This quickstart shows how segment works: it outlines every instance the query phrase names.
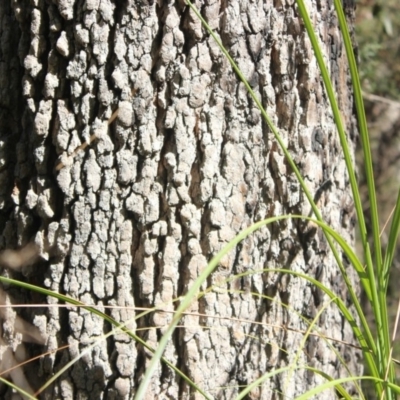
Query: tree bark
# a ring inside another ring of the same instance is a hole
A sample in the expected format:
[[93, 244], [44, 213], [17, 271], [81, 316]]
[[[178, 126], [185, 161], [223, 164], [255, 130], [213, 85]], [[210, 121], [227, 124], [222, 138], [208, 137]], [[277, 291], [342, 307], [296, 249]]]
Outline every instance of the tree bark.
[[[18, 272], [6, 269], [2, 274], [30, 282], [99, 307], [119, 322], [127, 324], [154, 348], [172, 318], [178, 296], [184, 294], [214, 254], [243, 229], [262, 219], [287, 213], [311, 215], [311, 209], [283, 155], [245, 89], [218, 48], [183, 0], [86, 0], [17, 0], [0, 2], [1, 61], [0, 244], [3, 249], [15, 249], [33, 242], [40, 248], [40, 260]], [[194, 303], [167, 346], [165, 356], [204, 390], [217, 399], [231, 399], [245, 386], [271, 370], [294, 363], [316, 367], [335, 377], [361, 373], [358, 352], [342, 342], [354, 343], [351, 329], [335, 306], [328, 306], [316, 324], [347, 364], [343, 366], [326, 341], [311, 335], [298, 355], [308, 326], [304, 319], [313, 319], [328, 300], [305, 280], [278, 273], [258, 272], [230, 281], [233, 275], [266, 268], [285, 268], [314, 276], [346, 300], [345, 286], [322, 232], [309, 224], [288, 219], [258, 230], [226, 257], [206, 283], [216, 288]], [[293, 0], [209, 0], [195, 3], [244, 73], [282, 135], [328, 223], [353, 245], [354, 223], [348, 179], [338, 137], [315, 57]], [[100, 342], [40, 396], [45, 399], [132, 399], [150, 361], [148, 351], [121, 333]], [[55, 300], [7, 286], [6, 295], [15, 302], [41, 303], [43, 308], [17, 310], [21, 318], [35, 325], [47, 342], [27, 348], [25, 358], [69, 344], [70, 348], [43, 356], [41, 360], [23, 367], [28, 382], [35, 389], [111, 328], [106, 322], [82, 309], [55, 307]], [[347, 63], [332, 1], [314, 0], [307, 2], [333, 78], [352, 148], [356, 131]], [[251, 399], [291, 398], [324, 381], [321, 377], [302, 368], [272, 378], [251, 392]], [[146, 398], [201, 398], [163, 363], [153, 376]], [[24, 340], [14, 327], [3, 328], [3, 347]], [[142, 312], [134, 307], [150, 308], [160, 304], [164, 309], [134, 320]], [[108, 126], [107, 121], [118, 108], [118, 118]], [[333, 400], [335, 392], [325, 392], [320, 398]], [[11, 390], [3, 388], [3, 398], [11, 398]], [[83, 142], [92, 144], [75, 152]]]

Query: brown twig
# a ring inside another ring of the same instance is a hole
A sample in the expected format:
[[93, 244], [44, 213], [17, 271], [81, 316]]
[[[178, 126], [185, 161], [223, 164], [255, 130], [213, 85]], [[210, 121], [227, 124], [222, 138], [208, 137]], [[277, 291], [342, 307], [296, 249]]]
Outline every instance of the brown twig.
[[[69, 160], [73, 160], [77, 154], [81, 151], [85, 150], [94, 140], [98, 138], [97, 134], [95, 133], [90, 136], [89, 141], [86, 141], [76, 148], [68, 158]], [[107, 123], [109, 125], [115, 120], [118, 115], [119, 111], [119, 109], [117, 109], [108, 120]], [[56, 171], [60, 170], [66, 166], [65, 162], [61, 162], [55, 167]]]

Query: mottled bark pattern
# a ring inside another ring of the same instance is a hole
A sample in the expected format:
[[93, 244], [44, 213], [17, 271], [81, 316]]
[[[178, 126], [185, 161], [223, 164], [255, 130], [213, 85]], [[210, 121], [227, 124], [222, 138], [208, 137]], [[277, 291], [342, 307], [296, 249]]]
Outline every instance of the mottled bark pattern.
[[[268, 217], [289, 213], [310, 214], [310, 208], [278, 145], [240, 82], [214, 42], [182, 0], [30, 0], [1, 1], [1, 121], [0, 164], [1, 248], [12, 248], [33, 241], [40, 247], [42, 263], [24, 271], [25, 279], [96, 306], [149, 307], [162, 304], [165, 310], [173, 311], [177, 304], [171, 302], [186, 291], [212, 257], [243, 228]], [[207, 283], [216, 287], [190, 309], [208, 316], [185, 316], [164, 355], [216, 399], [232, 399], [239, 389], [272, 369], [293, 363], [304, 336], [289, 329], [307, 330], [303, 317], [312, 318], [328, 300], [303, 280], [275, 273], [259, 273], [228, 282], [232, 275], [262, 268], [287, 268], [314, 276], [346, 299], [343, 282], [322, 233], [311, 225], [289, 220], [260, 229], [226, 257]], [[354, 236], [348, 181], [339, 141], [312, 49], [293, 0], [209, 0], [195, 3], [229, 50], [279, 129], [328, 223], [353, 244]], [[131, 399], [149, 362], [148, 353], [123, 334], [101, 341], [44, 394], [45, 399]], [[45, 380], [111, 328], [100, 319], [83, 310], [49, 307], [35, 313], [48, 319], [25, 315], [50, 336], [42, 352], [69, 343], [70, 349], [44, 357], [39, 366], [40, 379]], [[311, 0], [306, 3], [323, 46], [350, 137], [354, 139], [353, 106], [345, 55], [332, 0]], [[282, 374], [251, 392], [251, 399], [277, 399], [282, 391], [288, 399], [323, 381], [321, 377], [300, 369], [292, 374]], [[154, 347], [173, 314], [159, 312], [135, 321], [136, 311], [115, 308], [108, 312], [118, 321], [127, 322]], [[200, 398], [165, 365], [160, 365], [153, 377], [147, 399]], [[347, 374], [326, 342], [310, 337], [297, 362], [320, 368], [333, 377]], [[352, 333], [335, 307], [329, 307], [317, 324], [324, 335], [351, 342]], [[355, 351], [343, 344], [333, 343], [353, 373], [360, 372]], [[71, 158], [75, 149], [95, 132], [98, 138], [91, 147]], [[106, 121], [117, 108], [121, 108], [116, 122], [107, 129]], [[54, 168], [61, 161], [67, 166], [58, 171]], [[322, 394], [324, 399], [334, 398], [334, 392]]]

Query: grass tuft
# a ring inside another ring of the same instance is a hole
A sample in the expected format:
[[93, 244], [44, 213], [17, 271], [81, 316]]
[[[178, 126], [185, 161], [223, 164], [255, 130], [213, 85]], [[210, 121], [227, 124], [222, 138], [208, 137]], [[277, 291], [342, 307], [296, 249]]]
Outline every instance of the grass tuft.
[[[299, 215], [283, 215], [258, 222], [241, 232], [222, 249], [209, 263], [184, 296], [176, 300], [179, 304], [169, 325], [165, 328], [156, 348], [150, 346], [127, 327], [132, 321], [121, 324], [101, 311], [69, 297], [32, 285], [4, 277], [0, 277], [2, 283], [16, 286], [55, 298], [59, 302], [82, 308], [98, 316], [115, 328], [99, 340], [106, 340], [107, 336], [123, 332], [148, 350], [152, 357], [135, 397], [139, 400], [144, 398], [154, 372], [161, 360], [206, 399], [212, 399], [211, 395], [207, 393], [162, 355], [182, 317], [187, 314], [192, 303], [210, 292], [220, 290], [215, 285], [201, 292], [203, 285], [225, 256], [244, 239], [262, 227], [286, 219], [299, 219], [312, 222], [322, 229], [340, 270], [356, 314], [352, 313], [345, 300], [340, 298], [321, 282], [305, 274], [285, 269], [266, 268], [259, 271], [248, 271], [246, 275], [269, 272], [287, 274], [306, 280], [327, 295], [330, 299], [312, 321], [307, 321], [308, 327], [293, 363], [286, 367], [270, 371], [240, 391], [237, 399], [245, 398], [268, 379], [280, 374], [287, 374], [287, 382], [296, 371], [305, 369], [322, 377], [325, 382], [300, 396], [298, 400], [308, 399], [334, 387], [343, 399], [352, 399], [343, 384], [353, 382], [361, 399], [365, 397], [359, 384], [363, 379], [373, 381], [376, 399], [395, 399], [400, 390], [395, 381], [394, 361], [392, 356], [395, 334], [390, 336], [387, 305], [387, 292], [391, 269], [400, 231], [400, 190], [398, 195], [392, 219], [387, 247], [383, 250], [380, 238], [379, 219], [369, 137], [358, 71], [346, 19], [342, 7], [341, 0], [334, 0], [335, 7], [345, 47], [350, 73], [362, 148], [370, 209], [371, 232], [368, 231], [353, 163], [342, 118], [321, 47], [303, 0], [296, 0], [298, 11], [303, 21], [319, 67], [334, 118], [350, 182], [362, 247], [362, 253], [359, 257], [343, 237], [326, 224], [298, 168], [278, 131], [242, 72], [216, 35], [190, 0], [184, 0], [213, 38], [254, 101], [266, 123], [275, 137], [311, 206], [314, 217]], [[316, 323], [325, 308], [330, 306], [337, 307], [351, 327], [362, 353], [370, 376], [350, 376], [334, 379], [323, 371], [299, 363], [300, 355], [310, 334], [328, 342], [332, 341], [316, 331]], [[366, 315], [339, 255], [338, 248], [343, 251], [359, 279], [375, 318], [376, 327], [372, 330], [367, 320]], [[1, 376], [0, 381], [18, 391], [27, 398], [33, 399], [85, 353], [81, 352], [80, 356], [70, 362], [50, 380], [34, 396]], [[135, 317], [135, 320], [151, 312], [162, 311], [165, 304], [145, 311]], [[13, 252], [13, 268], [18, 268], [20, 254]], [[395, 330], [400, 313], [400, 302], [396, 318]], [[90, 351], [97, 342], [87, 347], [86, 351]], [[241, 274], [228, 279], [233, 280], [245, 275]], [[65, 163], [60, 163], [56, 169], [62, 169]], [[76, 151], [85, 149], [82, 144]], [[27, 258], [31, 258], [32, 254], [25, 253]], [[91, 136], [91, 141], [97, 137]]]

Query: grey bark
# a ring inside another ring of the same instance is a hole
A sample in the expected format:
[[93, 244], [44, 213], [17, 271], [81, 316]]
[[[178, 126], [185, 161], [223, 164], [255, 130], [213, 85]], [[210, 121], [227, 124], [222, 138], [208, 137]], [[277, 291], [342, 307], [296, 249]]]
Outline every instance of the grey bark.
[[[163, 305], [164, 311], [173, 311], [177, 304], [171, 301], [184, 294], [214, 254], [244, 228], [267, 217], [289, 213], [310, 215], [310, 208], [273, 137], [236, 75], [184, 1], [113, 0], [13, 0], [0, 3], [1, 55], [1, 133], [0, 162], [1, 248], [14, 249], [34, 241], [40, 249], [40, 260], [16, 273], [5, 268], [3, 274], [31, 282], [99, 307], [121, 323], [127, 323], [154, 348], [173, 314], [158, 311], [134, 321], [136, 307]], [[206, 283], [217, 287], [191, 307], [192, 315], [184, 317], [164, 355], [213, 397], [231, 399], [246, 385], [275, 368], [286, 366], [293, 362], [308, 326], [302, 318], [312, 319], [328, 300], [304, 280], [275, 273], [258, 273], [227, 282], [235, 274], [266, 268], [287, 268], [316, 277], [346, 300], [343, 282], [321, 231], [298, 220], [287, 220], [258, 230], [225, 259]], [[348, 180], [336, 130], [313, 53], [293, 0], [221, 1], [195, 2], [238, 64], [282, 134], [327, 222], [351, 243], [355, 242]], [[100, 342], [42, 395], [43, 399], [128, 399], [133, 397], [149, 361], [149, 353], [122, 333]], [[69, 344], [69, 349], [50, 354], [23, 369], [28, 381], [34, 389], [111, 328], [104, 321], [82, 309], [46, 307], [56, 301], [9, 287], [6, 294], [17, 301], [40, 302], [44, 308], [20, 311], [21, 317], [37, 326], [47, 343], [29, 348], [31, 356]], [[332, 1], [314, 0], [308, 3], [335, 85], [352, 148], [355, 128], [348, 70]], [[283, 392], [290, 399], [324, 380], [300, 368], [292, 374], [281, 374], [252, 391], [250, 398], [275, 399]], [[320, 368], [333, 377], [345, 376], [345, 369], [325, 340], [310, 336], [297, 362]], [[151, 382], [147, 398], [200, 398], [165, 365], [160, 365]], [[351, 330], [335, 307], [329, 306], [318, 321], [320, 331], [333, 339], [353, 343]], [[331, 342], [354, 374], [361, 373], [357, 351], [341, 342]], [[23, 339], [11, 327], [3, 332], [4, 344]], [[88, 148], [75, 154], [75, 149], [95, 134], [97, 139]], [[120, 111], [114, 124], [107, 126], [107, 120], [118, 107]], [[4, 398], [11, 398], [11, 391], [5, 389]], [[333, 391], [320, 398], [335, 398]]]

